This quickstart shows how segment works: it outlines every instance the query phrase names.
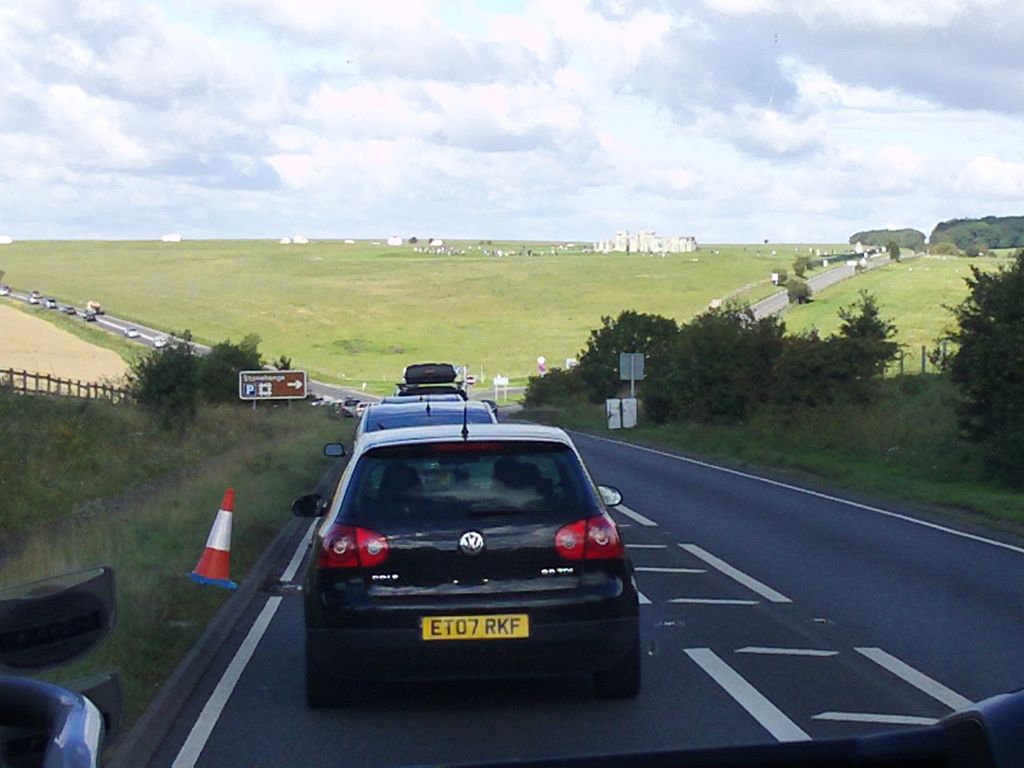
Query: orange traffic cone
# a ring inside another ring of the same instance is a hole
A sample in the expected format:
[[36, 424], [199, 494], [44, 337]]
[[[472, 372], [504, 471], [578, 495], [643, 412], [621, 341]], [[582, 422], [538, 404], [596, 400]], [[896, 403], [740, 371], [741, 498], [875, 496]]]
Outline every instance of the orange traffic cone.
[[191, 579], [199, 583], [218, 586], [230, 589], [237, 589], [237, 584], [229, 578], [229, 562], [234, 501], [234, 488], [228, 488], [225, 493], [213, 525], [209, 534], [204, 552], [190, 576]]

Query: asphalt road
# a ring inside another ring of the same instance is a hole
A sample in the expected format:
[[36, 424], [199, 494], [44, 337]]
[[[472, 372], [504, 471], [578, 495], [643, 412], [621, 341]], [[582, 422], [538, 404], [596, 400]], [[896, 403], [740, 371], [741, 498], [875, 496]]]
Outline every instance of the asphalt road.
[[638, 572], [645, 657], [643, 692], [633, 701], [595, 701], [587, 679], [366, 686], [353, 708], [313, 712], [304, 703], [301, 599], [294, 574], [304, 547], [297, 539], [293, 559], [254, 602], [151, 763], [156, 766], [372, 766], [664, 749], [841, 737], [929, 723], [973, 701], [1024, 686], [1024, 541], [953, 525], [888, 506], [863, 504], [592, 437], [576, 437], [596, 480], [622, 489], [626, 506], [615, 511]]

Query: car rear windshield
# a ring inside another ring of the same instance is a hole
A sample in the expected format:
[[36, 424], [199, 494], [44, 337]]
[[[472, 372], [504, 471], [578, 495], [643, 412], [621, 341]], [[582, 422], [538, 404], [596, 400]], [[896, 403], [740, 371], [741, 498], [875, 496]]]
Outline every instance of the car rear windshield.
[[[421, 411], [411, 412], [389, 413], [383, 407], [381, 410], [373, 409], [368, 416], [364, 432], [370, 432], [385, 429], [390, 429], [415, 426], [422, 426], [452, 424], [462, 424], [464, 418], [462, 410], [449, 410], [429, 409], [425, 408]], [[473, 424], [486, 423], [493, 423], [493, 419], [489, 411], [482, 409], [472, 409], [467, 411], [465, 416], [467, 423]]]
[[341, 513], [343, 519], [357, 523], [403, 518], [442, 519], [514, 516], [519, 514], [563, 516], [572, 519], [590, 514], [596, 503], [574, 451], [561, 444], [540, 442], [458, 442], [382, 448], [368, 452], [360, 459], [345, 498]]

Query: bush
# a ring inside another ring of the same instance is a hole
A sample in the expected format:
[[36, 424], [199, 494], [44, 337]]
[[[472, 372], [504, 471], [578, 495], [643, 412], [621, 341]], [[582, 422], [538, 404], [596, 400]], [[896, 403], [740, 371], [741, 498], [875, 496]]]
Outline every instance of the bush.
[[896, 326], [882, 317], [875, 297], [865, 290], [861, 290], [857, 301], [839, 310], [838, 315], [842, 321], [839, 332], [841, 338], [847, 342], [844, 346], [846, 353], [850, 355], [855, 366], [856, 375], [863, 379], [879, 376], [884, 372], [886, 364], [897, 357], [899, 346], [890, 340], [896, 333]]
[[797, 256], [792, 265], [794, 273], [798, 278], [804, 278], [805, 275], [810, 266], [810, 259], [806, 256]]
[[238, 380], [240, 371], [262, 369], [263, 363], [258, 348], [260, 337], [251, 333], [236, 345], [227, 340], [214, 346], [209, 355], [201, 359], [197, 374], [197, 385], [200, 396], [209, 403], [236, 401], [238, 397]]
[[619, 354], [623, 352], [638, 352], [646, 354], [645, 371], [648, 376], [662, 364], [664, 351], [678, 332], [678, 326], [674, 320], [657, 315], [625, 310], [615, 320], [608, 316], [602, 317], [602, 327], [592, 331], [580, 356], [577, 370], [585, 392], [591, 402], [599, 403], [619, 393], [624, 385], [619, 376]]
[[985, 273], [972, 266], [972, 276], [966, 280], [970, 293], [954, 311], [959, 327], [950, 337], [960, 347], [950, 362], [951, 377], [964, 398], [958, 409], [958, 419], [965, 436], [982, 446], [986, 465], [991, 473], [1017, 487], [1024, 487], [1024, 251], [1018, 251], [1011, 266], [994, 273]]
[[198, 378], [199, 361], [192, 350], [190, 331], [178, 335], [183, 341], [152, 352], [133, 363], [128, 374], [128, 389], [143, 408], [155, 416], [163, 428], [181, 430], [194, 419], [198, 400]]
[[931, 244], [928, 248], [928, 253], [935, 255], [949, 255], [960, 256], [964, 255], [956, 245], [955, 243], [948, 241], [943, 241], [941, 242]]
[[787, 283], [787, 291], [789, 303], [804, 304], [810, 302], [811, 292], [810, 288], [804, 280], [794, 279]]
[[583, 383], [578, 373], [578, 367], [569, 370], [553, 369], [543, 376], [536, 375], [529, 378], [524, 397], [524, 406], [529, 407], [535, 407], [547, 405], [564, 405], [577, 401], [583, 400], [585, 395]]

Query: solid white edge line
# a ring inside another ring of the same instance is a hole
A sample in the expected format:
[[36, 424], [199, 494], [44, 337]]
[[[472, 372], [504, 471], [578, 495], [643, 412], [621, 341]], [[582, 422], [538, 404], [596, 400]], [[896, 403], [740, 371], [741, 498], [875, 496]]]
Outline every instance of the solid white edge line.
[[805, 657], [829, 657], [838, 655], [837, 651], [828, 650], [770, 647], [748, 646], [734, 651], [738, 653], [765, 655], [800, 656]]
[[638, 523], [645, 526], [652, 527], [658, 527], [657, 523], [649, 518], [622, 504], [618, 504], [614, 509]]
[[973, 706], [973, 702], [904, 662], [881, 649], [876, 647], [855, 647], [856, 651], [927, 695], [956, 711], [964, 710]]
[[308, 547], [314, 531], [320, 520], [314, 519], [310, 524], [306, 532], [301, 538], [299, 543], [291, 559], [280, 577], [279, 581], [283, 583], [290, 583], [293, 579], [300, 565]]
[[637, 592], [638, 596], [638, 603], [641, 605], [649, 605], [653, 602], [643, 593], [638, 590]]
[[673, 598], [668, 602], [676, 604], [724, 605], [759, 605], [758, 601], [754, 600], [721, 598]]
[[627, 544], [625, 545], [627, 548], [638, 549], [666, 549], [668, 545], [662, 544]]
[[670, 567], [642, 566], [635, 566], [634, 570], [638, 572], [676, 574], [705, 574], [707, 569]]
[[172, 764], [172, 768], [194, 768], [226, 704], [256, 648], [274, 616], [282, 600], [281, 596], [272, 596], [267, 601], [200, 713], [194, 725]]
[[936, 724], [939, 719], [926, 717], [865, 713], [835, 712], [831, 711], [814, 715], [811, 719], [838, 722], [846, 722], [919, 726], [927, 726]]
[[771, 602], [778, 603], [792, 603], [789, 598], [727, 563], [698, 546], [693, 544], [678, 544], [679, 547], [702, 560], [708, 564]]
[[749, 714], [778, 741], [783, 742], [806, 741], [810, 740], [810, 736], [709, 648], [691, 648], [684, 650], [686, 654]]
[[929, 528], [959, 537], [987, 544], [1024, 555], [1024, 548], [973, 534], [899, 513], [779, 481], [695, 459], [617, 440], [584, 433], [575, 433], [585, 437], [627, 447], [748, 479], [870, 512]]

